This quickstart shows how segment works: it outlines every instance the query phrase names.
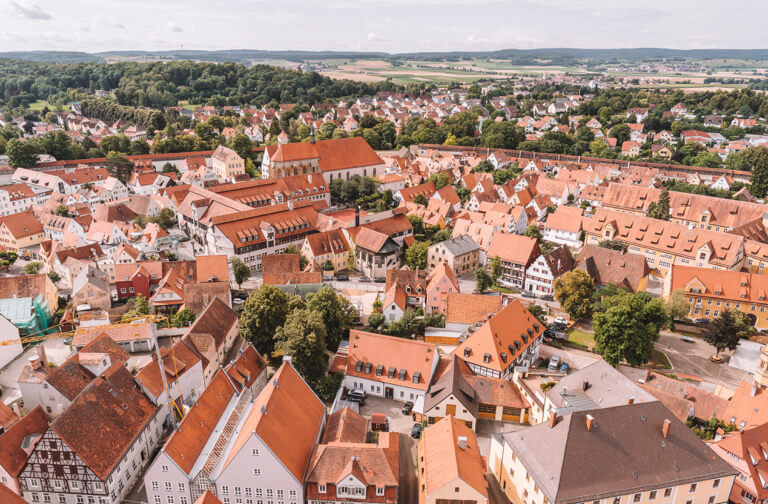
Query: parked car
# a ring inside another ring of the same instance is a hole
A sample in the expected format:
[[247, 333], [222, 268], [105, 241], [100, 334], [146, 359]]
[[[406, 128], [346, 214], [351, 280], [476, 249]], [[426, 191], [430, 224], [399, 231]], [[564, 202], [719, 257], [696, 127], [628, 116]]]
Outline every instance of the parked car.
[[699, 318], [694, 321], [696, 325], [709, 325], [711, 321], [707, 318]]
[[681, 339], [684, 342], [690, 343], [694, 343], [695, 342], [694, 338], [693, 338], [689, 336], [682, 336]]
[[553, 321], [557, 324], [561, 324], [567, 326], [568, 321], [564, 318], [562, 317], [558, 317]]
[[552, 372], [556, 372], [558, 369], [560, 365], [560, 360], [561, 360], [559, 356], [555, 355], [555, 356], [551, 357], [548, 367], [548, 371]]
[[359, 278], [359, 282], [364, 283], [366, 283], [371, 282], [370, 278], [366, 277], [367, 276], [363, 276]]
[[554, 299], [555, 298], [551, 295], [544, 295], [540, 297], [541, 300], [546, 301], [553, 301]]
[[322, 278], [324, 282], [329, 282], [334, 280], [334, 279], [333, 275], [323, 275], [323, 278]]
[[376, 277], [372, 280], [376, 283], [384, 283], [386, 282], [386, 278], [384, 277]]
[[569, 366], [567, 363], [563, 362], [560, 368], [560, 372], [566, 374], [569, 372]]
[[524, 297], [529, 298], [534, 298], [535, 296], [532, 292], [526, 291], [524, 291], [520, 294]]
[[364, 390], [356, 389], [352, 389], [347, 392], [347, 400], [351, 402], [355, 402], [362, 406], [364, 405], [365, 399], [367, 395]]
[[339, 281], [347, 281], [349, 280], [349, 276], [345, 273], [341, 273], [343, 274], [337, 274], [335, 278]]
[[410, 413], [414, 405], [412, 401], [407, 401], [404, 405], [402, 409], [402, 413], [405, 415], [411, 414]]
[[419, 423], [415, 423], [412, 428], [411, 433], [411, 437], [415, 439], [419, 439], [421, 434], [421, 424]]

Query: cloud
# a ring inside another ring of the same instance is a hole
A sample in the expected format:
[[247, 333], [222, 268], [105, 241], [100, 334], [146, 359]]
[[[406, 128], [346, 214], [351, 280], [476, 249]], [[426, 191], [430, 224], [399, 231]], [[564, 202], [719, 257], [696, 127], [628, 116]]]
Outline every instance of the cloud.
[[386, 40], [383, 36], [375, 32], [369, 32], [366, 37], [368, 41], [377, 42], [382, 42]]
[[36, 4], [32, 2], [25, 2], [12, 0], [9, 2], [15, 14], [19, 17], [28, 19], [45, 20], [52, 19], [52, 16], [41, 8]]
[[184, 32], [184, 29], [180, 26], [176, 24], [173, 22], [168, 22], [167, 25], [169, 30], [173, 32], [179, 33]]

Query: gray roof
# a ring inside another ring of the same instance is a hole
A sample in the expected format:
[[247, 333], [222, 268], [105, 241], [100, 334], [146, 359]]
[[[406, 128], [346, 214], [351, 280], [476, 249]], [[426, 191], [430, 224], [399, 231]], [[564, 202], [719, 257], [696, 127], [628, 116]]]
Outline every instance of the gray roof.
[[461, 366], [466, 366], [455, 354], [451, 354], [448, 358], [449, 362], [448, 368], [438, 380], [431, 385], [429, 391], [426, 395], [424, 401], [424, 411], [427, 412], [437, 405], [450, 395], [452, 395], [471, 413], [473, 417], [477, 417], [477, 408], [478, 406], [475, 391], [464, 377], [461, 371]]
[[89, 265], [78, 274], [73, 281], [72, 294], [74, 295], [87, 285], [89, 284], [108, 293], [111, 291], [107, 280], [106, 273], [89, 264]]
[[[626, 377], [603, 360], [598, 360], [592, 364], [563, 378], [547, 392], [547, 396], [556, 408], [560, 415], [574, 411], [581, 411], [589, 409], [611, 407], [625, 404], [630, 397], [636, 402], [658, 401], [654, 396]], [[587, 385], [585, 391], [585, 381]]]
[[468, 235], [461, 235], [434, 245], [443, 245], [449, 252], [455, 256], [459, 256], [480, 249], [479, 245]]
[[[554, 504], [589, 502], [595, 500], [734, 475], [736, 471], [713, 451], [658, 401], [571, 413], [562, 417], [554, 427], [544, 423], [504, 435], [503, 439], [510, 446], [549, 501]], [[662, 430], [665, 420], [671, 421], [667, 438], [663, 437]], [[586, 422], [588, 413], [594, 420], [594, 427], [588, 431]]]

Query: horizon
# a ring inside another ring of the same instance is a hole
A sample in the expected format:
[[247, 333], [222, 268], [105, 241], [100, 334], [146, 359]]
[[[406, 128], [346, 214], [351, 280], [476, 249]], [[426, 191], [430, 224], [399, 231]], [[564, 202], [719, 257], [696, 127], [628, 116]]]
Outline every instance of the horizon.
[[[663, 0], [650, 0], [640, 5], [625, 5], [609, 0], [586, 0], [577, 5], [567, 0], [393, 0], [383, 7], [370, 0], [287, 0], [277, 5], [261, 1], [235, 0], [224, 9], [200, 0], [170, 0], [160, 3], [148, 0], [138, 0], [128, 3], [106, 3], [86, 0], [64, 3], [48, 0], [1, 0], [0, 13], [12, 21], [0, 35], [0, 52], [27, 51], [76, 51], [92, 53], [123, 51], [166, 51], [202, 47], [194, 50], [227, 50], [231, 47], [257, 47], [261, 50], [306, 51], [367, 52], [405, 53], [442, 52], [448, 46], [454, 51], [492, 51], [514, 48], [521, 50], [569, 48], [578, 49], [603, 48], [665, 48], [683, 50], [727, 48], [748, 49], [763, 45], [762, 21], [768, 12], [768, 5], [757, 0], [736, 0], [723, 11], [722, 3], [711, 0], [679, 0], [671, 4]], [[505, 20], [497, 25], [491, 22], [496, 19]]]

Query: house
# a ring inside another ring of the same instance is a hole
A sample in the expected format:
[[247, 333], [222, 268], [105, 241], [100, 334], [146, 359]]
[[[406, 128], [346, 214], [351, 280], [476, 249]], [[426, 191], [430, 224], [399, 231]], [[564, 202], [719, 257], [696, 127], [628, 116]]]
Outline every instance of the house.
[[211, 168], [220, 181], [229, 181], [233, 180], [235, 176], [245, 174], [245, 161], [235, 151], [220, 144], [211, 156]]
[[37, 259], [40, 254], [40, 245], [45, 237], [43, 227], [31, 211], [26, 211], [12, 214], [0, 217], [0, 244], [5, 250], [15, 252], [21, 257], [28, 259]]
[[279, 286], [315, 284], [316, 285], [322, 283], [322, 273], [314, 269], [310, 271], [300, 269], [300, 254], [275, 254], [262, 257], [263, 284]]
[[713, 457], [712, 450], [684, 424], [678, 420], [658, 401], [654, 401], [591, 410], [570, 412], [524, 430], [493, 437], [488, 462], [491, 471], [508, 499], [516, 503], [527, 499], [556, 504], [579, 502], [652, 502], [657, 499], [684, 500], [691, 504], [723, 504], [727, 502], [736, 472], [725, 462]]
[[451, 270], [457, 275], [460, 276], [471, 273], [478, 267], [480, 258], [480, 247], [469, 235], [463, 234], [432, 245], [428, 249], [428, 264], [430, 269], [435, 269], [440, 263], [446, 263]]
[[262, 178], [281, 178], [286, 176], [310, 173], [322, 173], [329, 185], [335, 179], [349, 180], [352, 175], [367, 176], [374, 177], [385, 172], [385, 163], [362, 137], [351, 137], [347, 138], [294, 143], [281, 142], [276, 146], [267, 146], [262, 163]]
[[78, 497], [88, 497], [106, 504], [118, 504], [133, 486], [136, 476], [143, 470], [161, 437], [166, 410], [153, 404], [139, 389], [127, 368], [120, 363], [105, 369], [79, 393], [68, 407], [55, 419], [34, 447], [24, 469], [19, 476], [24, 498], [29, 502], [59, 502], [74, 503]]
[[534, 262], [526, 269], [525, 276], [524, 290], [532, 293], [537, 296], [554, 296], [554, 281], [565, 273], [573, 269], [575, 262], [569, 249], [564, 244], [545, 255], [538, 256]]
[[200, 498], [207, 489], [214, 489], [223, 503], [247, 496], [281, 502], [300, 503], [305, 501], [304, 483], [314, 445], [320, 442], [326, 418], [325, 407], [292, 366], [288, 357], [262, 390], [255, 395], [247, 382], [243, 386], [229, 379], [223, 369], [218, 372], [162, 448], [143, 476], [149, 502], [173, 500], [192, 502]]
[[331, 203], [330, 190], [322, 174], [318, 173], [310, 173], [279, 178], [246, 180], [233, 183], [213, 185], [210, 190], [215, 193], [254, 208], [284, 203], [288, 201], [324, 201], [329, 207]]
[[107, 274], [96, 267], [89, 265], [74, 278], [72, 288], [72, 299], [75, 309], [79, 312], [93, 310], [108, 310], [111, 306], [111, 301], [112, 297]]
[[23, 348], [21, 344], [19, 329], [7, 318], [0, 314], [0, 370], [11, 362], [23, 352]]
[[[205, 385], [209, 384], [217, 370], [226, 364], [226, 357], [239, 335], [239, 323], [237, 315], [226, 303], [219, 298], [213, 298], [196, 318], [184, 334], [182, 338], [203, 358], [203, 375]], [[261, 356], [253, 358], [260, 361]]]
[[487, 483], [485, 479], [486, 467], [478, 445], [475, 433], [460, 420], [451, 416], [447, 417], [427, 427], [423, 432], [417, 448], [419, 499], [419, 504], [436, 504], [446, 502], [473, 502], [477, 504], [488, 504]]
[[634, 369], [620, 365], [619, 370], [626, 376], [634, 379], [643, 389], [651, 394], [666, 406], [681, 422], [693, 418], [703, 423], [723, 413], [727, 407], [728, 401], [698, 386], [695, 382], [679, 380], [654, 372], [646, 370], [636, 374]]
[[543, 239], [550, 242], [577, 248], [582, 246], [581, 234], [582, 230], [582, 219], [583, 209], [576, 207], [559, 206], [553, 213], [547, 215], [546, 220], [540, 225]]
[[54, 312], [58, 307], [58, 292], [56, 287], [47, 275], [42, 273], [37, 275], [24, 275], [0, 277], [0, 314], [17, 327], [21, 335], [35, 334], [48, 328], [52, 320]]
[[527, 309], [519, 300], [514, 299], [464, 340], [453, 352], [461, 358], [476, 375], [507, 379], [511, 376], [515, 366], [529, 366], [535, 361], [545, 328]]
[[508, 287], [520, 289], [524, 288], [526, 271], [530, 265], [540, 254], [538, 242], [535, 238], [499, 232], [494, 234], [487, 252], [487, 257], [491, 259], [500, 258], [502, 269], [499, 283]]
[[497, 232], [494, 226], [468, 218], [463, 218], [455, 220], [452, 236], [454, 238], [464, 235], [469, 236], [479, 247], [479, 264], [483, 265], [487, 263], [487, 252], [494, 234]]
[[4, 503], [11, 504], [26, 504], [26, 501], [22, 499], [19, 495], [15, 493], [8, 487], [0, 482], [0, 498]]
[[663, 294], [666, 299], [675, 291], [682, 290], [690, 305], [689, 316], [695, 319], [715, 319], [726, 309], [737, 309], [746, 314], [752, 324], [759, 330], [768, 327], [768, 318], [765, 313], [767, 303], [766, 294], [768, 284], [764, 275], [734, 271], [715, 271], [710, 269], [675, 265], [670, 270], [664, 281]]
[[459, 282], [455, 273], [447, 262], [441, 262], [431, 271], [427, 277], [426, 298], [426, 313], [446, 313], [447, 295], [460, 292]]
[[379, 432], [377, 442], [367, 443], [366, 437], [368, 420], [348, 408], [344, 408], [335, 412], [328, 417], [325, 434], [320, 444], [315, 446], [311, 456], [306, 478], [306, 499], [309, 504], [331, 503], [338, 502], [345, 503], [356, 500], [378, 504], [396, 504], [398, 500], [399, 478], [399, 449], [398, 434], [394, 432]]
[[651, 156], [661, 158], [668, 160], [672, 158], [673, 153], [670, 148], [666, 145], [662, 144], [652, 144], [651, 149]]
[[728, 191], [734, 182], [732, 178], [726, 175], [722, 175], [716, 179], [711, 183], [709, 185], [710, 188], [715, 189]]
[[311, 262], [315, 262], [325, 271], [339, 271], [348, 269], [350, 246], [343, 232], [337, 229], [309, 235], [305, 239], [301, 249], [301, 254]]
[[350, 333], [349, 351], [343, 385], [349, 389], [360, 389], [370, 395], [403, 401], [414, 401], [414, 413], [423, 413], [424, 399], [439, 361], [436, 346], [430, 343], [353, 330]]
[[766, 436], [768, 432], [768, 423], [750, 428], [738, 430], [727, 433], [721, 438], [710, 445], [713, 451], [737, 473], [730, 495], [729, 502], [736, 502], [755, 503], [763, 501], [768, 495], [768, 490], [763, 482], [765, 478], [767, 461], [763, 455]]
[[624, 288], [631, 292], [640, 292], [646, 290], [650, 269], [644, 257], [637, 255], [593, 245], [586, 245], [580, 253], [577, 259], [576, 269], [580, 269], [586, 271], [597, 286], [604, 286], [611, 284]]
[[[11, 423], [7, 421], [2, 422], [3, 431], [0, 435], [0, 487], [5, 487], [14, 495], [21, 495], [21, 486], [18, 478], [28, 459], [34, 446], [48, 429], [48, 417], [40, 406], [31, 409], [22, 418], [17, 418]], [[6, 503], [5, 497], [0, 491], [0, 502]], [[3, 404], [0, 408], [6, 408]]]
[[423, 184], [408, 187], [404, 188], [393, 194], [393, 197], [396, 202], [414, 203], [417, 197], [421, 196], [426, 200], [431, 199], [437, 190], [433, 182], [428, 182]]
[[28, 184], [22, 183], [20, 184], [13, 184], [0, 186], [0, 215], [4, 216], [27, 211], [34, 205], [43, 205], [47, 199], [51, 196], [52, 191], [35, 192]]
[[636, 157], [640, 155], [640, 145], [638, 142], [630, 141], [623, 141], [621, 148], [621, 152], [622, 156], [632, 157]]
[[105, 334], [122, 348], [131, 353], [151, 351], [155, 348], [157, 340], [157, 327], [154, 321], [143, 319], [127, 324], [115, 324], [86, 326], [82, 325], [77, 328], [71, 342], [72, 347], [79, 351], [100, 336]]
[[401, 248], [395, 240], [386, 234], [363, 226], [350, 229], [348, 234], [354, 245], [355, 269], [370, 278], [381, 278], [386, 275], [386, 271], [392, 268], [398, 268], [400, 264], [400, 254]]

